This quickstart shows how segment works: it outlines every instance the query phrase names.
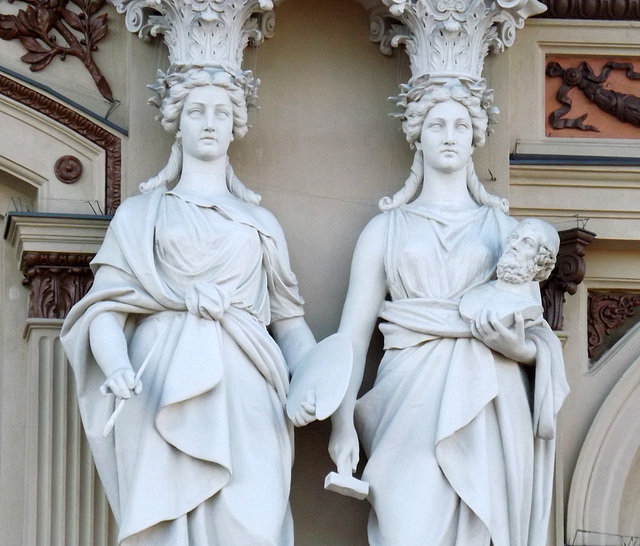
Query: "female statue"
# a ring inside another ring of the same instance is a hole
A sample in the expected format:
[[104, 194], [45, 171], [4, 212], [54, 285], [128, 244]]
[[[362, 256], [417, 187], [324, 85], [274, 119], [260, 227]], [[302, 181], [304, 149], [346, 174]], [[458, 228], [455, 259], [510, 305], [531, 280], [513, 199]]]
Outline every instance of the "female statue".
[[[83, 421], [100, 476], [119, 527], [119, 544], [142, 546], [263, 545], [280, 546], [294, 543], [288, 498], [292, 460], [292, 427], [284, 411], [290, 371], [315, 342], [304, 318], [296, 279], [290, 269], [286, 245], [280, 226], [270, 213], [258, 206], [259, 196], [241, 185], [228, 162], [227, 150], [231, 141], [244, 135], [247, 129], [246, 93], [233, 76], [220, 69], [193, 69], [173, 76], [161, 106], [162, 124], [169, 131], [178, 131], [167, 168], [141, 187], [143, 194], [126, 200], [115, 215], [100, 251], [92, 263], [96, 279], [91, 290], [71, 312], [63, 328], [62, 340], [74, 370]], [[104, 427], [114, 409], [114, 397], [127, 400], [111, 433]], [[314, 418], [311, 407], [295, 416], [295, 424], [305, 424]], [[149, 363], [141, 376], [139, 370], [145, 358]]]
[[[403, 190], [379, 203], [385, 213], [373, 218], [361, 235], [354, 253], [350, 283], [339, 330], [352, 338], [355, 364], [346, 398], [332, 418], [330, 453], [341, 475], [350, 475], [359, 460], [358, 432], [368, 458], [362, 477], [370, 486], [368, 498], [372, 506], [368, 529], [370, 545], [436, 546], [543, 546], [546, 542], [553, 470], [555, 417], [567, 391], [559, 342], [546, 323], [525, 329], [522, 316], [515, 316], [515, 325], [508, 329], [489, 311], [468, 325], [459, 314], [458, 305], [463, 294], [493, 278], [504, 243], [517, 222], [507, 215], [508, 202], [487, 193], [475, 174], [471, 157], [474, 147], [483, 145], [489, 120], [478, 96], [461, 81], [433, 82], [425, 81], [409, 93], [403, 127], [410, 143], [417, 148], [411, 174]], [[356, 403], [369, 342], [379, 316], [385, 351], [373, 388]]]

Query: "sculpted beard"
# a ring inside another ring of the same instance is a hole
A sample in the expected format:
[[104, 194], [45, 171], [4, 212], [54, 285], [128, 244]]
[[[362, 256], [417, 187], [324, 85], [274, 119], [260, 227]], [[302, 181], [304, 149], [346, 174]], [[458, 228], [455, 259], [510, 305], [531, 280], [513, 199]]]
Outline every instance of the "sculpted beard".
[[532, 261], [527, 261], [521, 262], [515, 257], [508, 253], [505, 253], [500, 259], [497, 265], [497, 277], [502, 281], [514, 284], [519, 284], [530, 281], [534, 278], [537, 273], [538, 269], [537, 265]]

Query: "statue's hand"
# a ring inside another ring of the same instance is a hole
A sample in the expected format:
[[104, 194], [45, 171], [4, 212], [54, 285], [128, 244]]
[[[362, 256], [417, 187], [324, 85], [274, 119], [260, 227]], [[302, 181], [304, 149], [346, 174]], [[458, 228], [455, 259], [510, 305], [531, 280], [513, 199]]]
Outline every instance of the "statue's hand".
[[110, 374], [100, 388], [100, 392], [104, 397], [111, 391], [117, 398], [129, 399], [132, 391], [136, 395], [142, 392], [142, 384], [139, 378], [136, 382], [135, 375], [131, 367], [123, 367]]
[[291, 420], [296, 427], [302, 427], [316, 420], [316, 400], [314, 391], [309, 391], [306, 396], [306, 400], [302, 402], [298, 411], [291, 419]]
[[514, 326], [510, 329], [506, 328], [498, 318], [494, 311], [484, 310], [476, 321], [472, 321], [471, 326], [471, 331], [474, 336], [490, 348], [508, 358], [520, 363], [529, 364], [534, 362], [536, 354], [536, 349], [534, 343], [527, 339], [525, 334], [524, 321], [521, 313], [517, 312], [514, 314], [515, 322]]
[[332, 430], [329, 443], [329, 453], [331, 458], [337, 466], [337, 472], [342, 475], [351, 476], [356, 470], [359, 459], [359, 440], [353, 422], [347, 423], [339, 423], [334, 419], [332, 422]]

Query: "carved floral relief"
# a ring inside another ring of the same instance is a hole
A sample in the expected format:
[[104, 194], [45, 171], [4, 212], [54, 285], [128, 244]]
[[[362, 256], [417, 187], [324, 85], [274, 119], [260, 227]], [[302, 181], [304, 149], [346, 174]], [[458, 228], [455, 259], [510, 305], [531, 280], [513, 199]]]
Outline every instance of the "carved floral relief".
[[550, 56], [546, 58], [546, 88], [545, 109], [546, 123], [545, 134], [550, 137], [562, 137], [636, 139], [640, 138], [640, 60], [636, 58], [618, 58], [596, 57], [590, 58]]
[[588, 354], [592, 363], [594, 362], [616, 343], [620, 340], [629, 329], [640, 320], [640, 294], [634, 293], [605, 292], [589, 291], [588, 330]]

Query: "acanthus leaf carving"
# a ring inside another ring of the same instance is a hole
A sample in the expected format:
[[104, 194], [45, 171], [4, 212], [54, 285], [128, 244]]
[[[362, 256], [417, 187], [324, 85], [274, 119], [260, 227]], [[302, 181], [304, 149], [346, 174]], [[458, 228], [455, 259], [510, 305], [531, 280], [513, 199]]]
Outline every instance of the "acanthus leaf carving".
[[243, 50], [248, 44], [259, 45], [267, 38], [273, 35], [274, 18], [272, 13], [265, 17], [279, 1], [263, 0], [111, 0], [119, 13], [125, 13], [126, 28], [144, 40], [163, 35], [169, 49], [169, 59], [173, 70], [180, 67], [191, 66], [218, 66], [226, 69], [230, 67], [232, 73], [238, 72], [242, 63]]
[[[535, 0], [500, 1], [486, 0], [382, 0], [388, 9], [387, 13], [380, 9], [372, 11], [372, 41], [379, 43], [383, 54], [391, 54], [390, 46], [395, 47], [404, 42], [410, 57], [413, 79], [425, 74], [441, 74], [470, 76], [477, 80], [481, 78], [485, 55], [492, 53], [498, 53], [513, 44], [516, 31], [524, 25], [526, 18], [544, 11], [546, 6]], [[384, 33], [379, 32], [384, 26]]]
[[80, 300], [89, 290], [93, 282], [93, 277], [89, 264], [94, 255], [86, 254], [56, 253], [42, 252], [28, 252], [23, 256], [22, 269], [24, 276], [23, 284], [30, 289], [30, 295], [29, 318], [36, 318], [60, 319], [65, 318], [72, 306]]

